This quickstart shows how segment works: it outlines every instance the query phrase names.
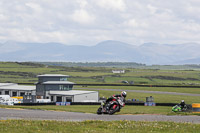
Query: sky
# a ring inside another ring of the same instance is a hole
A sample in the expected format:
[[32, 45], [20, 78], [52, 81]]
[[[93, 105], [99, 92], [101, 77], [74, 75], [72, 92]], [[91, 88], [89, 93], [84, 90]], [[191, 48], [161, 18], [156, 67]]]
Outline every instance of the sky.
[[135, 45], [139, 45], [150, 42], [162, 44], [177, 44], [193, 42], [200, 43], [200, 0], [8, 0], [0, 0], [0, 42], [12, 41], [25, 42], [37, 42], [41, 43], [56, 42], [68, 45], [82, 45], [91, 46], [106, 40], [115, 40]]

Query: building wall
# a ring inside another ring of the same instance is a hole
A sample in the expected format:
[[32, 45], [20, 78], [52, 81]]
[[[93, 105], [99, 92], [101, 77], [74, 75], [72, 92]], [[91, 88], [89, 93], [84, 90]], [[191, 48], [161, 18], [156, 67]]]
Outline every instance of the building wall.
[[[6, 89], [8, 90], [0, 90], [2, 96], [3, 95], [10, 95], [10, 97], [15, 96], [22, 96], [22, 94], [27, 95], [35, 95], [35, 91], [28, 91], [16, 90], [12, 90]], [[17, 95], [12, 95], [15, 93]], [[8, 92], [8, 94], [5, 93]], [[13, 92], [14, 92], [14, 93], [13, 94]]]
[[98, 92], [95, 92], [91, 93], [78, 95], [74, 95], [74, 102], [98, 102], [99, 96], [98, 97]]
[[44, 85], [38, 84], [36, 84], [36, 95], [39, 96], [44, 96]]
[[74, 96], [58, 95], [49, 95], [49, 91], [46, 91], [46, 94], [44, 98], [47, 99], [51, 99], [51, 102], [57, 102], [56, 99], [57, 101], [57, 96], [60, 96], [58, 97], [62, 96], [62, 102], [70, 102], [65, 100], [67, 99], [65, 98], [70, 99], [71, 99], [71, 102], [75, 101], [74, 100]]
[[59, 85], [46, 85], [44, 86], [46, 91], [53, 90], [59, 90]]
[[62, 101], [59, 102], [74, 102], [74, 96], [70, 96], [56, 95], [48, 95], [47, 94], [46, 99], [51, 99], [51, 102], [58, 102], [57, 99], [57, 97], [61, 97]]
[[47, 85], [49, 84], [45, 85], [37, 84], [36, 87], [36, 95], [40, 96], [44, 96], [44, 97], [48, 96], [48, 92], [51, 90], [60, 91], [67, 91], [72, 90], [73, 86], [74, 85], [68, 84], [70, 85], [53, 85], [51, 84]]
[[60, 102], [98, 102], [99, 98], [98, 92], [88, 93], [87, 94], [73, 95], [69, 96], [65, 95], [49, 95], [46, 91], [46, 96], [45, 98], [51, 99], [52, 102], [58, 102], [57, 99], [57, 97], [62, 97], [61, 99], [63, 100]]

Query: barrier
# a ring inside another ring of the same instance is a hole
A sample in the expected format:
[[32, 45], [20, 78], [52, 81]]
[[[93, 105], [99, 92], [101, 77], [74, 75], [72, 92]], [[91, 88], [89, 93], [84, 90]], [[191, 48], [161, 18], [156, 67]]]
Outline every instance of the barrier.
[[[56, 102], [51, 102], [53, 103], [17, 103], [13, 105], [26, 106], [33, 106], [48, 105], [56, 105]], [[71, 102], [70, 105], [100, 105], [102, 104], [99, 102]], [[137, 106], [143, 106], [146, 104], [143, 102], [139, 101], [139, 102], [137, 101], [135, 102], [125, 102], [125, 105], [132, 106], [136, 105]], [[176, 105], [179, 103], [155, 103], [156, 106], [171, 106], [171, 107]], [[194, 105], [196, 104], [192, 105], [194, 106], [194, 108], [195, 112], [198, 108], [195, 108], [196, 107], [198, 107]], [[61, 105], [61, 103], [57, 103], [57, 105]], [[69, 105], [68, 101], [66, 104], [67, 104]], [[154, 104], [151, 105], [154, 106]], [[200, 107], [198, 106], [199, 108], [200, 110]], [[199, 106], [200, 104], [198, 104]]]
[[59, 106], [67, 106], [72, 104], [69, 102], [56, 102], [56, 105]]
[[156, 103], [156, 106], [172, 106], [170, 107], [177, 105], [179, 103]]
[[128, 102], [124, 104], [127, 105], [133, 105], [140, 106], [144, 106], [144, 102]]
[[193, 103], [192, 106], [192, 112], [195, 113], [200, 113], [200, 103]]
[[71, 105], [101, 105], [101, 103], [99, 102], [71, 102]]
[[16, 103], [13, 105], [24, 106], [34, 106], [47, 105], [56, 105], [56, 103], [54, 102], [50, 103]]
[[144, 106], [156, 106], [156, 103], [152, 102], [146, 102], [145, 101]]

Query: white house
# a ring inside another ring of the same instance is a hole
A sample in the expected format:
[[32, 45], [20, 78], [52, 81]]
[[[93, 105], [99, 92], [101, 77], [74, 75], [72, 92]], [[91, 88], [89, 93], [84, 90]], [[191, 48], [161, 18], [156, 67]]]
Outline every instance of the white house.
[[112, 70], [112, 73], [125, 73], [125, 70]]

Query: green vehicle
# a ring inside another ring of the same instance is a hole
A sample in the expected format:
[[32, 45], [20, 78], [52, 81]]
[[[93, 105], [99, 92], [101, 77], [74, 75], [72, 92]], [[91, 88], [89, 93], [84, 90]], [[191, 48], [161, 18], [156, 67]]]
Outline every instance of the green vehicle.
[[176, 105], [172, 107], [172, 111], [174, 112], [178, 112], [182, 111], [182, 110], [180, 105]]

